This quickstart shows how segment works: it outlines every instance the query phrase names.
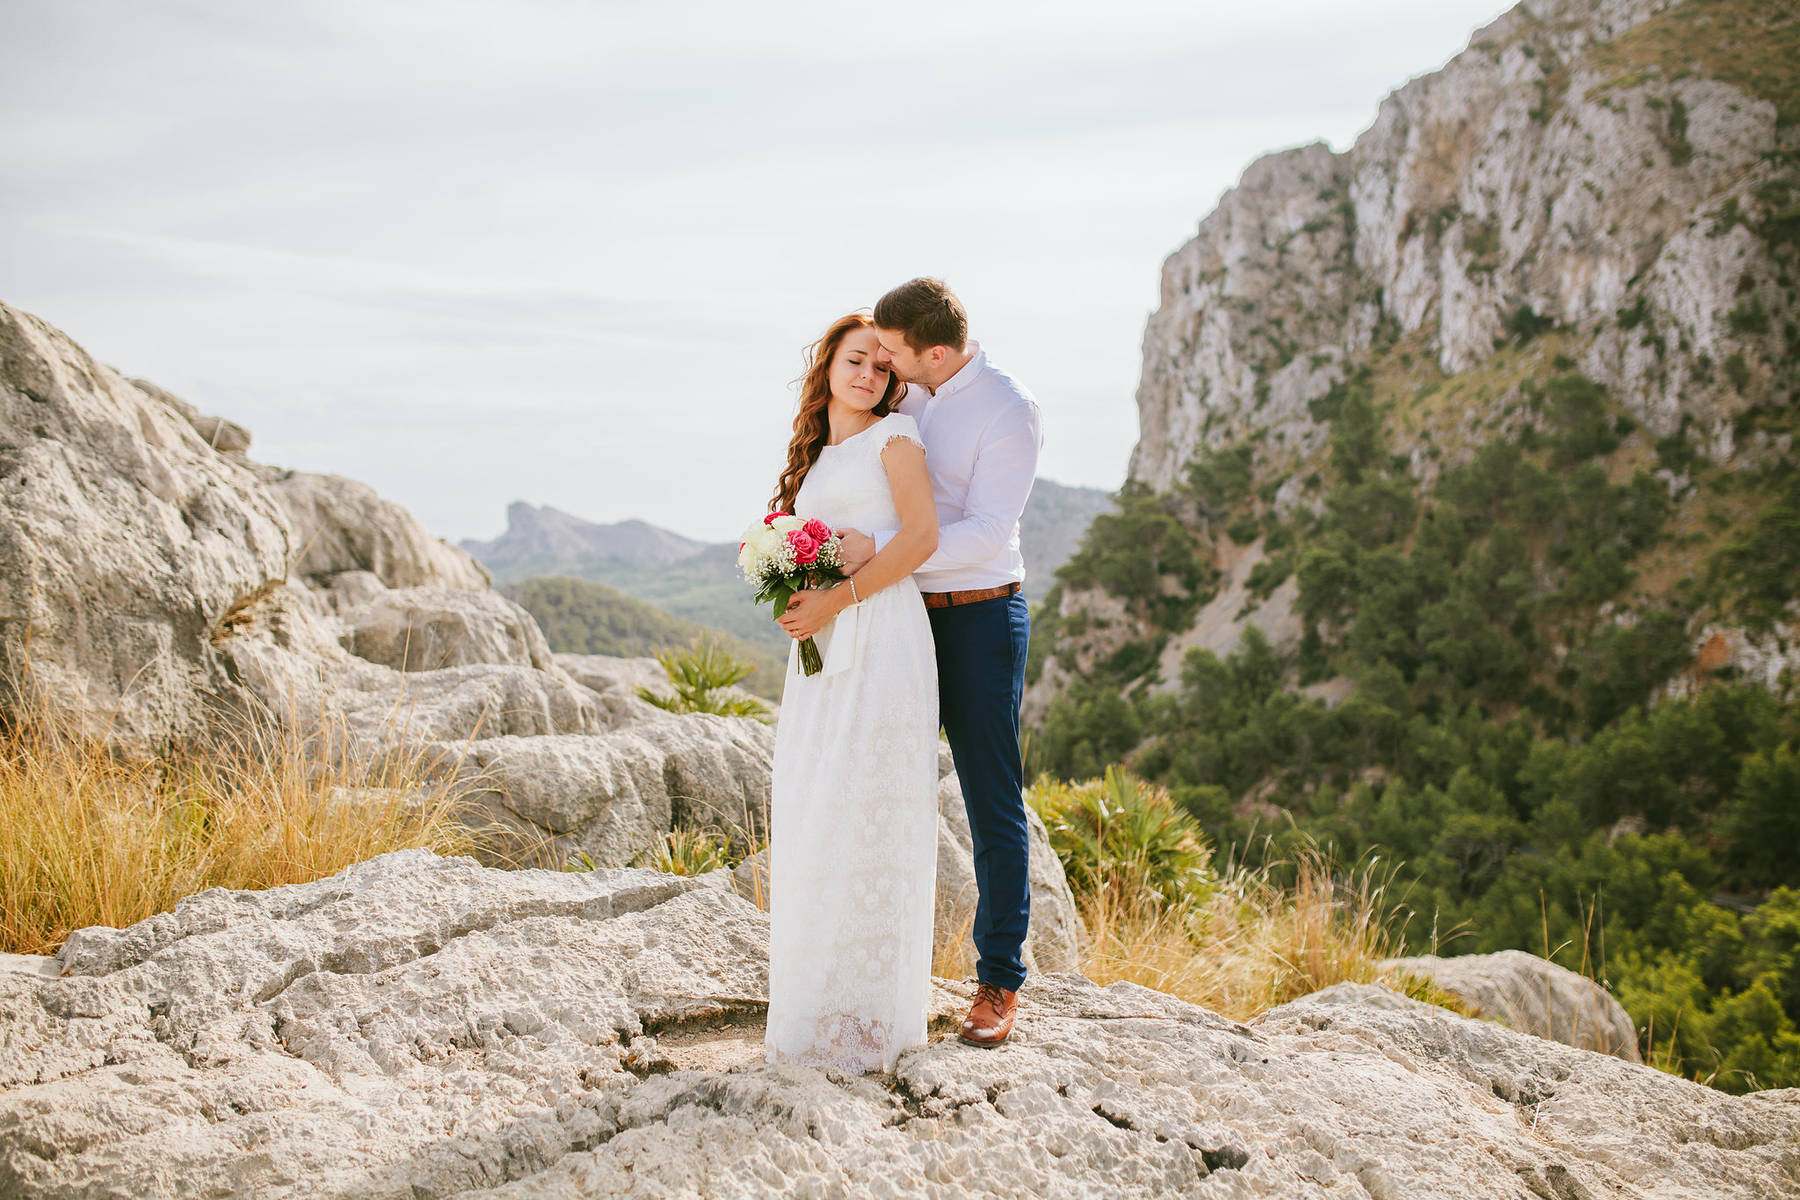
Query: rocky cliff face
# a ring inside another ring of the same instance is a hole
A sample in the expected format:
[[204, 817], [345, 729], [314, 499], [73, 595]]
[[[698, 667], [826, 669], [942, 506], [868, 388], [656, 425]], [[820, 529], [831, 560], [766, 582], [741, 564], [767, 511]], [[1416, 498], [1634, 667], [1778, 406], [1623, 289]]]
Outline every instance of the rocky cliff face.
[[[1613, 480], [1653, 471], [1680, 507], [1673, 525], [1737, 531], [1745, 506], [1696, 504], [1694, 481], [1705, 469], [1743, 473], [1792, 462], [1800, 361], [1800, 29], [1791, 7], [1743, 0], [1526, 0], [1484, 29], [1445, 67], [1397, 89], [1347, 152], [1312, 144], [1260, 158], [1163, 266], [1160, 305], [1146, 328], [1138, 403], [1141, 430], [1128, 484], [1172, 497], [1167, 508], [1192, 528], [1202, 568], [1158, 581], [1167, 597], [1198, 594], [1198, 604], [1172, 622], [1124, 611], [1118, 587], [1081, 578], [1056, 596], [1062, 634], [1026, 702], [1035, 719], [1071, 684], [1134, 644], [1155, 644], [1152, 686], [1173, 687], [1187, 649], [1230, 653], [1252, 622], [1281, 650], [1295, 650], [1304, 632], [1293, 581], [1258, 587], [1293, 567], [1262, 541], [1268, 522], [1323, 513], [1334, 482], [1330, 417], [1346, 387], [1366, 386], [1400, 479], [1426, 497], [1441, 474], [1496, 440], [1525, 442], [1554, 423], [1542, 386], [1558, 374], [1590, 383], [1622, 437], [1604, 465]], [[1691, 647], [1729, 646], [1727, 670], [1775, 683], [1798, 665], [1789, 613], [1751, 637], [1730, 617], [1689, 604]], [[1225, 536], [1228, 517], [1192, 491], [1196, 463], [1243, 449], [1248, 519]], [[1672, 556], [1643, 572], [1642, 594], [1615, 600], [1663, 603], [1691, 565]]]
[[[1782, 78], [1789, 40], [1760, 39], [1757, 21], [1778, 21], [1780, 5], [1653, 0], [1526, 0], [1484, 29], [1448, 65], [1395, 91], [1347, 153], [1312, 145], [1260, 158], [1163, 269], [1160, 306], [1146, 332], [1138, 402], [1142, 430], [1130, 474], [1160, 491], [1175, 484], [1196, 452], [1261, 435], [1266, 454], [1305, 458], [1324, 438], [1305, 406], [1342, 378], [1351, 359], [1385, 339], [1412, 336], [1446, 374], [1476, 369], [1525, 321], [1570, 331], [1578, 363], [1658, 436], [1683, 428], [1715, 458], [1738, 450], [1733, 418], [1755, 405], [1794, 399], [1794, 282], [1779, 257], [1800, 193], [1792, 152], [1800, 149], [1792, 98], [1757, 81]], [[1742, 379], [1723, 365], [1741, 355]]]

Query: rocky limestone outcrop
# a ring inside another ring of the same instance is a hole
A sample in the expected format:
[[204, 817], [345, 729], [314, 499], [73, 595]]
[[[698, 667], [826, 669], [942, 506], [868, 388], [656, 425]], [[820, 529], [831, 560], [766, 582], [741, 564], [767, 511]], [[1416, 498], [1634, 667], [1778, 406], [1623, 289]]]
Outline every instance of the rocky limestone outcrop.
[[343, 571], [371, 571], [387, 588], [437, 587], [481, 591], [491, 586], [491, 577], [470, 554], [428, 534], [404, 508], [379, 496], [370, 486], [340, 476], [312, 474], [259, 465], [255, 469], [288, 514], [295, 547], [291, 573], [323, 584]]
[[225, 453], [242, 453], [248, 450], [252, 440], [250, 431], [238, 424], [222, 417], [203, 414], [193, 405], [149, 381], [132, 377], [129, 382], [143, 392], [179, 413], [212, 449]]
[[342, 617], [348, 629], [347, 649], [361, 659], [410, 673], [475, 663], [510, 663], [545, 670], [553, 664], [552, 652], [537, 622], [522, 607], [490, 590], [462, 591], [438, 587], [384, 589], [345, 609]]
[[175, 396], [125, 379], [37, 317], [0, 304], [0, 554], [0, 705], [18, 705], [29, 682], [50, 706], [118, 744], [139, 750], [205, 739], [214, 708], [259, 699], [273, 708], [286, 696], [260, 695], [235, 674], [227, 641], [263, 637], [288, 653], [311, 654], [337, 634], [304, 629], [307, 588], [329, 594], [332, 578], [344, 572], [368, 573], [385, 588], [487, 589], [487, 575], [467, 554], [430, 537], [411, 516], [353, 481], [268, 468], [242, 457], [249, 436], [227, 435]]
[[649, 849], [671, 828], [707, 829], [726, 836], [741, 849], [767, 839], [774, 729], [754, 720], [698, 714], [678, 717], [652, 708], [654, 718], [599, 734], [577, 732], [489, 737], [434, 746], [442, 760], [453, 763], [467, 795], [484, 801], [495, 816], [529, 836], [549, 835], [547, 851], [558, 863], [583, 853], [595, 863], [622, 863]]
[[38, 318], [0, 304], [0, 595], [0, 710], [18, 703], [27, 668], [44, 701], [119, 742], [142, 747], [198, 736], [207, 724], [207, 692], [221, 682], [211, 640], [245, 601], [285, 579], [291, 534], [284, 513], [244, 460], [210, 448], [183, 414], [137, 388]]
[[467, 553], [430, 536], [411, 515], [356, 481], [265, 466], [244, 458], [249, 436], [148, 382], [127, 380], [37, 317], [0, 305], [0, 674], [0, 715], [39, 701], [134, 754], [199, 743], [246, 720], [273, 720], [319, 742], [322, 752], [408, 756], [441, 777], [455, 780], [547, 852], [585, 851], [598, 861], [623, 862], [681, 821], [721, 825], [728, 812], [747, 830], [764, 826], [771, 748], [769, 730], [752, 722], [675, 717], [636, 698], [644, 664], [629, 668], [633, 684], [591, 660], [574, 660], [593, 688], [559, 665], [532, 616], [490, 589], [488, 574]]
[[1620, 1002], [1592, 980], [1556, 964], [1518, 950], [1506, 950], [1495, 953], [1452, 957], [1416, 956], [1381, 961], [1380, 968], [1428, 980], [1468, 1004], [1475, 1015], [1495, 1019], [1513, 1029], [1636, 1062], [1642, 1062], [1637, 1031]]
[[760, 1025], [767, 998], [767, 917], [721, 884], [633, 870], [503, 872], [409, 850], [362, 863], [331, 879], [263, 892], [205, 892], [136, 927], [80, 931], [55, 959], [0, 963], [0, 1194], [42, 1197], [255, 1195], [260, 1197], [891, 1196], [1570, 1197], [1800, 1196], [1800, 1091], [1733, 1097], [1646, 1068], [1420, 1005], [1381, 987], [1343, 984], [1240, 1024], [1133, 984], [1099, 988], [1073, 973], [1033, 976], [1012, 1041], [994, 1052], [968, 1048], [949, 1035], [968, 1000], [963, 986], [934, 983], [932, 1041], [903, 1055], [894, 1074], [857, 1077], [761, 1062]]

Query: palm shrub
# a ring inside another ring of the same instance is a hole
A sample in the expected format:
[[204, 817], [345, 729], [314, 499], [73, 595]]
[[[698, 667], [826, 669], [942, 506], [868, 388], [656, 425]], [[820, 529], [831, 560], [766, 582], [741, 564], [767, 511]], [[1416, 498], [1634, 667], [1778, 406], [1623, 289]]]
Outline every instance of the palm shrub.
[[668, 874], [696, 876], [721, 868], [736, 865], [728, 839], [707, 830], [677, 827], [662, 837], [650, 848], [633, 859], [632, 865], [649, 867]]
[[637, 696], [654, 705], [675, 713], [711, 713], [724, 716], [763, 717], [770, 712], [769, 707], [756, 697], [728, 691], [755, 670], [755, 665], [735, 658], [714, 640], [702, 637], [685, 649], [660, 651], [655, 656], [665, 671], [674, 690], [674, 696], [661, 695], [647, 688], [637, 688]]
[[1185, 910], [1205, 903], [1216, 885], [1209, 845], [1197, 822], [1171, 799], [1169, 792], [1118, 766], [1108, 766], [1102, 779], [1081, 782], [1041, 781], [1030, 790], [1030, 801], [1047, 828], [1051, 845], [1061, 859], [1071, 888], [1080, 901], [1102, 897], [1129, 906], [1150, 903]]

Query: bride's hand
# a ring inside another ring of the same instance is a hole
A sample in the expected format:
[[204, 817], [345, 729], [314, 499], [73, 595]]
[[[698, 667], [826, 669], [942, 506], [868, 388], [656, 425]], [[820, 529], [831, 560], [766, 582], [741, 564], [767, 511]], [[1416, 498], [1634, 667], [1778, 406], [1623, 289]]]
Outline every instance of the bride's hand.
[[849, 602], [848, 587], [842, 583], [829, 589], [809, 589], [798, 592], [791, 598], [784, 614], [777, 622], [793, 639], [802, 639], [813, 636], [840, 613]]

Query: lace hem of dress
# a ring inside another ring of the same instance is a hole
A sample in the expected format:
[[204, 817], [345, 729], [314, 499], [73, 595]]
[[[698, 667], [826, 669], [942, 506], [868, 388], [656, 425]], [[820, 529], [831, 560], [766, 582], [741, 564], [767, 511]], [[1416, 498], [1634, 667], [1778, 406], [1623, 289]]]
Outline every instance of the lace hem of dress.
[[848, 1014], [833, 1014], [817, 1018], [809, 1046], [793, 1052], [770, 1047], [766, 1051], [766, 1060], [775, 1064], [830, 1068], [849, 1074], [862, 1074], [872, 1071], [892, 1071], [903, 1048], [894, 1046], [895, 1036], [891, 1023], [883, 1020], [864, 1020]]

